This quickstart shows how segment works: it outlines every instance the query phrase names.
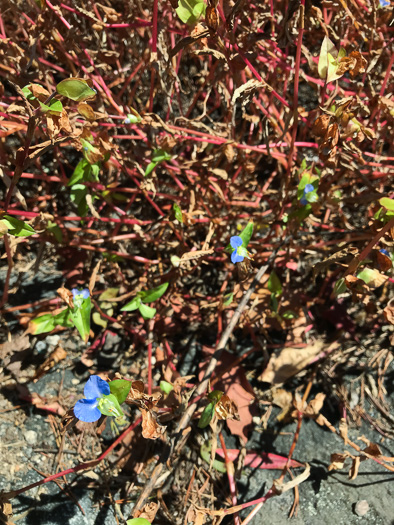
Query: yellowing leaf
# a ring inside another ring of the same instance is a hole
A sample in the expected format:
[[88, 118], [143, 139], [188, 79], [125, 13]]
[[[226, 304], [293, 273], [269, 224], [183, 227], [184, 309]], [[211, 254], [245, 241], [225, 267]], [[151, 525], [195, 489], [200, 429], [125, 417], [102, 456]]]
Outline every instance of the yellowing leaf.
[[335, 57], [337, 56], [337, 51], [333, 42], [326, 36], [323, 41], [321, 46], [318, 65], [318, 72], [321, 79], [325, 80], [327, 78], [327, 74], [329, 65], [328, 53]]

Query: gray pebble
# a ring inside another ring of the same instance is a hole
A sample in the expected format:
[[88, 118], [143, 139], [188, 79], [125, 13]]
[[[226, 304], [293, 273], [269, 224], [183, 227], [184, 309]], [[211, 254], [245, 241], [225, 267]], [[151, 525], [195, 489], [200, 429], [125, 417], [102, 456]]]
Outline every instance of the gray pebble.
[[36, 432], [33, 430], [29, 430], [24, 433], [24, 435], [25, 439], [29, 445], [35, 445], [37, 442], [37, 432]]
[[355, 504], [354, 511], [357, 516], [362, 517], [367, 513], [369, 509], [369, 505], [367, 501], [365, 500], [360, 500]]

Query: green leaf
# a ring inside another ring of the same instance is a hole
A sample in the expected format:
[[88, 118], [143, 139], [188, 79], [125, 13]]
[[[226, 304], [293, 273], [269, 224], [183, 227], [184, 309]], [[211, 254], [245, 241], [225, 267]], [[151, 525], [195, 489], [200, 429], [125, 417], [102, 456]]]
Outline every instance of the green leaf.
[[207, 397], [216, 404], [220, 400], [224, 393], [223, 391], [215, 390], [208, 393]]
[[135, 518], [127, 520], [126, 525], [151, 525], [151, 522], [144, 518]]
[[123, 311], [127, 311], [125, 312], [133, 311], [138, 309], [141, 303], [141, 298], [138, 296], [135, 297], [120, 310]]
[[313, 203], [318, 201], [318, 196], [316, 192], [317, 191], [314, 191], [306, 193], [305, 197], [306, 199], [309, 203]]
[[98, 406], [97, 407], [103, 415], [116, 417], [120, 417], [125, 416], [119, 404], [117, 397], [113, 393], [101, 396], [98, 402]]
[[335, 296], [337, 296], [348, 291], [348, 289], [345, 283], [345, 279], [344, 278], [340, 278], [335, 284], [334, 286], [334, 290], [333, 291]]
[[116, 397], [119, 403], [120, 404], [121, 404], [126, 400], [127, 396], [130, 391], [132, 385], [130, 381], [124, 380], [116, 380], [109, 382], [109, 383], [111, 394], [112, 394]]
[[155, 168], [157, 164], [156, 162], [150, 162], [146, 168], [144, 174], [145, 177], [152, 173]]
[[50, 332], [58, 326], [70, 327], [74, 325], [68, 320], [70, 308], [66, 308], [56, 315], [50, 314], [46, 314], [38, 317], [34, 319], [29, 323], [29, 327], [32, 334], [36, 335]]
[[30, 236], [36, 233], [36, 232], [33, 228], [23, 221], [16, 218], [8, 215], [4, 215], [1, 221], [7, 228], [9, 234], [18, 237], [25, 237]]
[[242, 246], [246, 249], [248, 245], [253, 234], [254, 223], [253, 222], [249, 222], [239, 235], [241, 238], [243, 242]]
[[342, 77], [344, 75], [342, 74], [337, 75], [338, 64], [339, 66], [338, 62], [334, 56], [329, 53], [328, 54], [328, 69], [326, 82], [328, 83], [336, 80]]
[[30, 84], [22, 88], [22, 91], [26, 98], [30, 101], [36, 100], [36, 98], [32, 93], [30, 89]]
[[141, 297], [141, 301], [145, 303], [150, 303], [155, 301], [159, 299], [166, 291], [168, 287], [169, 283], [165, 282], [166, 283], [163, 283], [157, 287], [146, 291], [140, 292], [139, 295]]
[[205, 408], [198, 423], [198, 427], [202, 429], [208, 426], [213, 417], [214, 413], [215, 402], [210, 402]]
[[89, 340], [90, 326], [90, 317], [92, 304], [91, 303], [91, 298], [89, 297], [85, 299], [80, 307], [75, 307], [74, 310], [70, 310], [70, 319], [74, 325], [77, 329], [82, 338], [85, 343]]
[[70, 189], [70, 200], [76, 204], [78, 210], [78, 214], [82, 217], [86, 216], [88, 208], [86, 201], [86, 196], [88, 192], [88, 188], [83, 184], [74, 184]]
[[169, 383], [166, 381], [162, 380], [161, 382], [160, 380], [160, 388], [164, 393], [168, 395], [173, 390], [173, 386]]
[[51, 233], [55, 238], [57, 242], [62, 243], [63, 241], [63, 237], [61, 229], [57, 224], [51, 221], [48, 221], [47, 231]]
[[152, 154], [152, 162], [158, 163], [161, 162], [172, 159], [172, 155], [162, 149], [155, 149]]
[[278, 276], [277, 275], [274, 271], [272, 271], [268, 280], [267, 286], [269, 291], [277, 297], [281, 295], [282, 293], [282, 286]]
[[321, 79], [326, 80], [329, 66], [329, 61], [328, 54], [334, 55], [337, 51], [333, 42], [326, 36], [324, 37], [321, 47], [318, 64], [318, 72]]
[[181, 209], [178, 204], [174, 203], [173, 205], [173, 209], [175, 216], [176, 219], [181, 223], [183, 223], [183, 217]]
[[72, 186], [80, 182], [87, 182], [91, 180], [92, 165], [84, 158], [79, 161], [67, 185]]
[[201, 15], [205, 14], [206, 4], [201, 0], [179, 0], [176, 10], [177, 15], [181, 19], [183, 23], [192, 24], [198, 21]]
[[230, 306], [233, 300], [234, 294], [235, 293], [230, 293], [223, 296], [223, 306], [225, 307]]
[[59, 94], [64, 96], [74, 101], [79, 102], [86, 100], [95, 96], [97, 93], [95, 89], [90, 88], [86, 80], [77, 78], [70, 78], [62, 81], [56, 86], [56, 90]]
[[391, 211], [394, 211], [394, 199], [386, 198], [388, 197], [384, 197], [378, 200], [381, 206]]
[[151, 319], [155, 316], [156, 312], [156, 308], [152, 308], [145, 304], [141, 303], [139, 306], [139, 310], [144, 319]]

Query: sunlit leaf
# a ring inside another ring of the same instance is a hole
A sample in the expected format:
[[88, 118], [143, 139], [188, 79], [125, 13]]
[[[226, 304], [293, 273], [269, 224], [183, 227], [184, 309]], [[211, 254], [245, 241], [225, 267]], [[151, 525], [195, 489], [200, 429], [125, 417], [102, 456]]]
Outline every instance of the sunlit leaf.
[[164, 393], [168, 395], [173, 389], [173, 386], [169, 383], [166, 381], [162, 380], [161, 382], [160, 380], [160, 388]]
[[59, 94], [64, 96], [72, 100], [77, 102], [81, 102], [94, 97], [97, 93], [95, 89], [91, 88], [86, 80], [78, 78], [69, 78], [64, 80], [63, 80], [56, 86], [56, 90]]
[[118, 400], [116, 396], [112, 394], [104, 395], [99, 399], [97, 407], [103, 415], [117, 417], [122, 417], [124, 414], [121, 408]]
[[70, 310], [70, 319], [74, 325], [77, 329], [81, 337], [85, 343], [89, 340], [90, 326], [90, 317], [92, 305], [90, 296], [85, 299], [80, 307], [75, 307], [74, 310]]
[[198, 427], [202, 429], [208, 426], [214, 414], [214, 408], [216, 403], [214, 402], [210, 402], [205, 408], [198, 423]]
[[139, 306], [139, 310], [144, 319], [151, 319], [155, 316], [156, 312], [156, 309], [148, 306], [148, 305], [141, 303]]
[[150, 303], [155, 301], [161, 297], [166, 291], [168, 287], [169, 283], [165, 282], [166, 283], [163, 283], [157, 287], [146, 291], [140, 292], [139, 295], [144, 303]]
[[175, 218], [181, 223], [183, 223], [183, 218], [182, 211], [178, 204], [174, 203], [173, 205], [174, 215], [175, 213]]
[[132, 385], [131, 381], [123, 380], [115, 380], [109, 382], [109, 385], [111, 393], [116, 397], [119, 403], [120, 404], [121, 404], [126, 400], [127, 396], [130, 391]]
[[193, 24], [205, 13], [206, 5], [202, 0], [179, 0], [176, 10], [177, 15], [181, 19], [183, 23]]
[[123, 311], [127, 311], [125, 312], [137, 310], [139, 307], [141, 303], [141, 299], [138, 295], [137, 297], [135, 297], [120, 310]]
[[25, 222], [16, 218], [12, 216], [7, 215], [3, 215], [1, 222], [5, 225], [8, 230], [8, 233], [16, 237], [25, 237], [30, 236], [35, 234], [36, 232], [32, 227]]
[[328, 54], [334, 55], [337, 51], [336, 50], [335, 45], [326, 35], [322, 43], [320, 51], [318, 66], [318, 72], [321, 79], [325, 80], [327, 77], [329, 62]]
[[394, 199], [386, 198], [388, 197], [384, 197], [380, 199], [379, 200], [380, 205], [387, 209], [391, 211], [394, 211]]

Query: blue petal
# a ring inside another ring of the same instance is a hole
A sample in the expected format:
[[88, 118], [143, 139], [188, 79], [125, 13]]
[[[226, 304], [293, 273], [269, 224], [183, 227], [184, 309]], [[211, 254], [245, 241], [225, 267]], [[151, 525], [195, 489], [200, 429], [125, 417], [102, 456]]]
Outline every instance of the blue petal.
[[302, 197], [300, 200], [300, 204], [304, 206], [308, 204], [308, 202], [305, 197]]
[[309, 193], [313, 191], [314, 191], [314, 187], [313, 184], [306, 184], [306, 185], [304, 189], [304, 194]]
[[72, 289], [71, 291], [73, 295], [74, 300], [78, 294], [79, 296], [79, 290], [76, 288]]
[[381, 253], [389, 257], [390, 257], [390, 256], [389, 252], [385, 249], [380, 249], [380, 253]]
[[241, 255], [237, 253], [237, 250], [234, 250], [231, 255], [231, 260], [235, 265], [238, 262], [242, 262], [244, 260], [244, 256]]
[[78, 401], [74, 407], [74, 413], [77, 418], [82, 421], [88, 423], [97, 421], [102, 415], [100, 411], [97, 407], [97, 401], [92, 399], [82, 399]]
[[110, 395], [110, 388], [107, 382], [102, 379], [96, 375], [91, 375], [84, 388], [84, 394], [86, 398], [90, 400], [93, 399], [95, 400], [103, 395]]
[[241, 246], [243, 242], [240, 236], [232, 236], [230, 239], [230, 244], [232, 248], [237, 248]]
[[87, 299], [90, 295], [89, 289], [86, 288], [82, 290], [78, 293], [85, 299]]

